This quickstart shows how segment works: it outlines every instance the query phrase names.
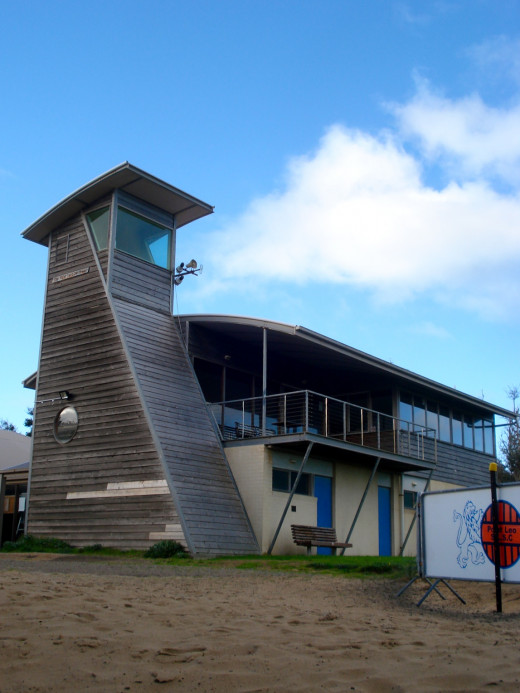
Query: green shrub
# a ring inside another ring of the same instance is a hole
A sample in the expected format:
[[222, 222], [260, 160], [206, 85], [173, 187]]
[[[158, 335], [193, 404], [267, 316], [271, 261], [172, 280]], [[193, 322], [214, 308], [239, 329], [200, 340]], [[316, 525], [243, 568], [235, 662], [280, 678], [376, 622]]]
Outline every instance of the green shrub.
[[179, 542], [171, 540], [163, 540], [153, 545], [144, 553], [144, 557], [149, 558], [160, 558], [183, 557], [188, 555], [184, 548]]
[[15, 542], [5, 542], [2, 547], [1, 551], [14, 552], [37, 552], [60, 553], [74, 553], [73, 547], [65, 541], [55, 538], [36, 537], [31, 535], [26, 535], [21, 537]]

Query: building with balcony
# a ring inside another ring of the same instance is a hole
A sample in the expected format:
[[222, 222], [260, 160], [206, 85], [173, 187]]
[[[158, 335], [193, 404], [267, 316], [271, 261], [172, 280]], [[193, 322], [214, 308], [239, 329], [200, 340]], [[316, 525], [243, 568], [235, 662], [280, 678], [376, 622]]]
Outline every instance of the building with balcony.
[[173, 294], [183, 269], [175, 270], [175, 239], [179, 228], [213, 211], [211, 206], [126, 163], [82, 187], [26, 229], [24, 238], [48, 246], [48, 272], [38, 375], [25, 383], [37, 389], [26, 530], [32, 534], [58, 537], [77, 545], [94, 544], [143, 548], [161, 539], [177, 539], [196, 555], [298, 552], [290, 537], [291, 523], [335, 527], [339, 539], [349, 539], [356, 554], [386, 554], [415, 551], [410, 532], [417, 495], [429, 483], [434, 489], [486, 483], [489, 463], [495, 456], [494, 415], [511, 416], [510, 412], [390, 364], [302, 327], [244, 317], [212, 315], [172, 316]]

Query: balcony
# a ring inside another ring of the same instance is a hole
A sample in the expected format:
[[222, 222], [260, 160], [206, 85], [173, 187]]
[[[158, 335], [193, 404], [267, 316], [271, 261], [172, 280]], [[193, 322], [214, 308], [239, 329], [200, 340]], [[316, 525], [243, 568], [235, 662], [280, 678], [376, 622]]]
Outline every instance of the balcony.
[[304, 390], [288, 393], [208, 404], [219, 430], [223, 441], [269, 438], [302, 434], [311, 434], [384, 453], [390, 453], [414, 459], [437, 463], [437, 447], [435, 431], [367, 408], [310, 391]]

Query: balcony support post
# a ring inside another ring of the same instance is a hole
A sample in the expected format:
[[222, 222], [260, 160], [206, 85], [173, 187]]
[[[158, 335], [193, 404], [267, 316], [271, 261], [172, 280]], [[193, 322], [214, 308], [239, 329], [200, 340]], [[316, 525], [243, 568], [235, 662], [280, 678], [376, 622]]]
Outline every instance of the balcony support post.
[[309, 442], [307, 449], [303, 457], [297, 476], [293, 485], [275, 533], [268, 549], [267, 554], [270, 555], [274, 547], [283, 523], [299, 482], [303, 469], [310, 455], [313, 446], [313, 442]]
[[267, 328], [263, 327], [263, 338], [262, 361], [262, 434], [265, 435], [266, 429], [266, 411], [267, 381]]
[[[345, 543], [349, 543], [352, 534], [362, 508], [366, 499], [369, 490], [377, 471], [379, 464], [381, 460], [381, 457], [378, 457], [373, 468], [362, 497], [354, 518], [347, 536]], [[343, 548], [340, 555], [344, 555], [345, 551], [345, 548]]]

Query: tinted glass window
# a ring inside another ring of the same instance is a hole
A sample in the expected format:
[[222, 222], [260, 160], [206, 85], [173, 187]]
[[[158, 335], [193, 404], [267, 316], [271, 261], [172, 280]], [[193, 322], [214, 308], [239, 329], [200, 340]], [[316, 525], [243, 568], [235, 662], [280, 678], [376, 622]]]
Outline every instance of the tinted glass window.
[[413, 423], [412, 401], [412, 397], [407, 393], [400, 393], [399, 413], [399, 417], [401, 420], [401, 426], [405, 431], [408, 428], [404, 422]]
[[87, 215], [87, 219], [97, 250], [102, 250], [107, 248], [108, 242], [108, 236], [110, 213], [109, 207], [105, 207], [97, 210]]
[[431, 437], [437, 437], [438, 435], [439, 422], [438, 419], [438, 407], [436, 403], [428, 400], [427, 404], [426, 425], [429, 430], [428, 430], [427, 434]]
[[426, 424], [426, 412], [423, 400], [419, 397], [415, 397], [414, 400], [413, 413], [414, 423], [416, 427], [424, 427]]
[[446, 442], [450, 442], [451, 438], [450, 423], [450, 414], [448, 409], [440, 406], [439, 411], [439, 440]]
[[474, 443], [473, 442], [473, 421], [471, 417], [465, 414], [463, 424], [463, 443], [465, 447], [469, 448], [473, 448]]
[[272, 486], [273, 490], [285, 492], [289, 492], [289, 471], [273, 468], [272, 473]]
[[489, 454], [494, 454], [494, 444], [493, 446], [494, 438], [494, 432], [493, 421], [490, 419], [484, 419], [484, 444], [485, 452]]
[[484, 450], [484, 423], [482, 419], [476, 419], [474, 423], [474, 446], [476, 450], [483, 452]]
[[[273, 468], [272, 473], [272, 487], [274, 491], [290, 492], [297, 476], [297, 472]], [[311, 481], [310, 474], [302, 473], [295, 492], [296, 494], [305, 495], [310, 495]]]
[[123, 208], [119, 207], [117, 217], [116, 244], [117, 249], [163, 268], [170, 269], [170, 251], [172, 234], [171, 230], [154, 223], [149, 220]]
[[418, 496], [417, 492], [405, 490], [403, 495], [404, 497], [404, 508], [411, 509], [415, 509], [417, 504], [417, 496]]
[[452, 427], [453, 443], [459, 445], [463, 445], [462, 422], [462, 417], [460, 413], [453, 412], [452, 421]]

